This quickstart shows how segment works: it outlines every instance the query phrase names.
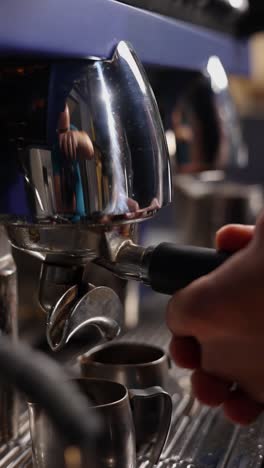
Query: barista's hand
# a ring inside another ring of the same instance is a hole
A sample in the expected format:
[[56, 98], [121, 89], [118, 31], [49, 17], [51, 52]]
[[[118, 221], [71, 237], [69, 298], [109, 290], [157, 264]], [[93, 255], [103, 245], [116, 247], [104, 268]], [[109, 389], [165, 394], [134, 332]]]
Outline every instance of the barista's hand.
[[[236, 422], [246, 424], [254, 420], [264, 407], [264, 215], [259, 218], [256, 227], [228, 226], [220, 230], [217, 235], [217, 248], [236, 252], [227, 262], [210, 274], [194, 282], [186, 288], [176, 293], [169, 302], [167, 313], [167, 323], [174, 336], [171, 343], [171, 353], [177, 365], [195, 370], [192, 376], [192, 385], [195, 396], [202, 402], [211, 406], [222, 405], [227, 417]], [[239, 387], [231, 392], [231, 386], [235, 381]]]
[[67, 159], [72, 160], [88, 160], [93, 158], [94, 154], [94, 150], [92, 142], [86, 132], [75, 130], [69, 130], [59, 135], [59, 142], [61, 151], [62, 151]]

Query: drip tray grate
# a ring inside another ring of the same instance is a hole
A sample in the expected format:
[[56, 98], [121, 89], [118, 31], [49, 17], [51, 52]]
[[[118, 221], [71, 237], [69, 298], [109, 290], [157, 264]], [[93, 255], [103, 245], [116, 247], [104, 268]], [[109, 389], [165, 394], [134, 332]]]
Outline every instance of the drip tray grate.
[[[264, 416], [259, 418], [257, 422], [246, 428], [236, 426], [226, 420], [219, 409], [210, 409], [197, 403], [190, 394], [188, 373], [174, 367], [171, 371], [170, 382], [170, 391], [173, 402], [173, 411], [171, 428], [166, 445], [157, 468], [264, 468]], [[31, 458], [31, 447], [27, 411], [21, 415], [19, 437], [8, 444], [0, 446], [0, 468], [27, 468], [32, 467]], [[120, 339], [124, 340], [152, 343], [166, 349], [170, 338], [170, 334], [164, 325], [155, 322], [143, 324], [135, 330], [129, 332]], [[137, 468], [150, 468], [149, 456], [152, 446], [144, 446], [139, 455]]]

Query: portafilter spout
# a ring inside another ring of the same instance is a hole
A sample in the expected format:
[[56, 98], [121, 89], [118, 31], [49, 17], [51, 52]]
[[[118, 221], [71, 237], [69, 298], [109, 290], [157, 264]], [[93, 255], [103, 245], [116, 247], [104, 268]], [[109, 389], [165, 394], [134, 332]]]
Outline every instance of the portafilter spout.
[[111, 289], [103, 286], [97, 287], [83, 281], [83, 265], [58, 265], [45, 262], [42, 266], [40, 282], [40, 302], [47, 315], [46, 337], [51, 350], [55, 352], [57, 360], [63, 361], [68, 363], [97, 345], [101, 342], [107, 341], [117, 337], [120, 332], [122, 325], [123, 308], [120, 300], [116, 293]]

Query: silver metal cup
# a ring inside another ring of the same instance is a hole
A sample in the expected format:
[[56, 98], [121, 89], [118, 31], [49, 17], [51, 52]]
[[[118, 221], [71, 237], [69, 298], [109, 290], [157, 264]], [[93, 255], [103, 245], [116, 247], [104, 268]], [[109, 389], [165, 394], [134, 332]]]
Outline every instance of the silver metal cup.
[[[170, 362], [169, 358], [162, 349], [154, 346], [144, 344], [129, 342], [119, 342], [103, 345], [98, 347], [90, 354], [80, 358], [81, 373], [82, 377], [103, 378], [109, 380], [118, 382], [130, 389], [145, 389], [149, 387], [158, 386], [168, 391], [168, 383]], [[151, 399], [147, 402], [139, 402], [134, 414], [137, 447], [140, 449], [143, 444], [147, 442], [149, 443], [158, 438], [157, 428], [162, 424], [162, 414], [160, 411], [160, 401]], [[144, 411], [144, 423], [142, 426], [142, 414]]]
[[[98, 445], [94, 447], [93, 468], [136, 468], [136, 454], [135, 431], [132, 414], [139, 404], [143, 406], [145, 401], [156, 400], [160, 401], [160, 409], [163, 414], [163, 423], [160, 429], [158, 444], [163, 447], [166, 439], [171, 417], [171, 400], [169, 395], [157, 386], [142, 391], [138, 390], [129, 390], [124, 386], [116, 382], [96, 379], [77, 379], [80, 388], [93, 404], [93, 408], [98, 412], [104, 422], [104, 430], [99, 440]], [[29, 403], [30, 427], [32, 440], [33, 458], [33, 468], [66, 468], [72, 461], [66, 457], [69, 453], [63, 441], [63, 437], [57, 433], [42, 409], [36, 403]], [[90, 467], [90, 461], [85, 448], [80, 448], [80, 468]], [[152, 464], [157, 462], [159, 455], [155, 449], [151, 457]], [[141, 415], [141, 423], [144, 424], [144, 411]]]
[[130, 388], [142, 389], [153, 386], [160, 386], [167, 390], [170, 362], [169, 357], [161, 348], [140, 343], [119, 341], [121, 342], [109, 343], [99, 346], [92, 352], [80, 358], [81, 373], [82, 377], [103, 378], [109, 380], [118, 382]]

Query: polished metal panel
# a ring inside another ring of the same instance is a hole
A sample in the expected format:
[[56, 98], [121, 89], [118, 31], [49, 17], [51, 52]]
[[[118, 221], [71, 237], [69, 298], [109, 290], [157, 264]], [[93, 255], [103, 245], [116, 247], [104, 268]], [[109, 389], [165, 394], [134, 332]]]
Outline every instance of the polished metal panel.
[[[134, 390], [129, 393], [123, 385], [105, 380], [93, 379], [77, 379], [80, 389], [92, 401], [92, 406], [105, 422], [103, 432], [94, 451], [93, 468], [136, 468], [136, 457], [135, 432], [130, 402], [136, 409], [138, 402], [159, 399], [161, 408], [166, 422], [160, 430], [160, 436], [164, 445], [168, 430], [171, 416], [171, 398], [157, 386], [142, 391]], [[33, 468], [63, 468], [67, 466], [64, 452], [65, 446], [62, 439], [56, 432], [43, 411], [35, 403], [29, 403], [30, 429], [32, 438], [33, 460]], [[90, 460], [84, 448], [81, 452], [81, 467], [86, 468], [90, 467]], [[140, 413], [141, 425], [144, 421], [144, 414]], [[157, 462], [157, 458], [151, 460], [151, 465]], [[154, 456], [161, 455], [154, 451]]]
[[120, 332], [123, 308], [121, 303], [115, 292], [109, 288], [101, 286], [92, 288], [80, 298], [78, 296], [78, 291], [76, 286], [72, 286], [60, 299], [52, 310], [48, 318], [46, 332], [47, 340], [52, 350], [57, 352], [62, 350], [69, 354], [68, 359], [72, 359], [97, 346], [99, 342], [115, 339]]
[[[143, 68], [131, 47], [125, 42], [120, 41], [111, 60], [72, 60], [36, 64], [18, 63], [3, 67], [0, 84], [0, 94], [5, 104], [0, 112], [1, 136], [3, 140], [1, 163], [0, 213], [2, 221], [6, 223], [13, 243], [22, 248], [56, 252], [57, 239], [68, 235], [69, 231], [64, 232], [61, 228], [72, 226], [75, 232], [80, 229], [85, 238], [86, 229], [134, 222], [151, 216], [171, 200], [170, 170], [166, 142], [156, 102]], [[76, 244], [76, 240], [64, 243], [66, 251], [87, 250], [87, 244], [82, 248], [82, 241]], [[39, 231], [42, 226], [52, 232], [50, 241], [38, 243]], [[23, 240], [26, 236], [28, 242], [21, 240], [20, 228], [24, 230]], [[9, 103], [4, 97], [5, 92], [9, 92]]]
[[[11, 252], [7, 237], [4, 231], [3, 226], [0, 229], [0, 334], [8, 336], [13, 341], [17, 341], [17, 292], [16, 267]], [[18, 432], [19, 399], [14, 387], [4, 381], [4, 379], [1, 379], [0, 390], [0, 443], [8, 442], [12, 437], [16, 437]]]
[[42, 307], [47, 314], [46, 331], [46, 337], [51, 350], [56, 352], [56, 358], [67, 362], [94, 348], [100, 343], [113, 339], [120, 333], [123, 322], [123, 305], [118, 296], [111, 288], [104, 286], [94, 286], [88, 282], [84, 270], [84, 264], [76, 262], [76, 264], [66, 264], [62, 265], [45, 263], [42, 264], [40, 279], [39, 300]]

